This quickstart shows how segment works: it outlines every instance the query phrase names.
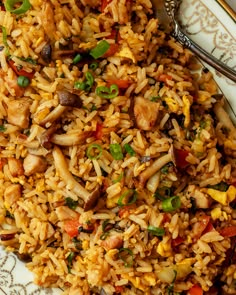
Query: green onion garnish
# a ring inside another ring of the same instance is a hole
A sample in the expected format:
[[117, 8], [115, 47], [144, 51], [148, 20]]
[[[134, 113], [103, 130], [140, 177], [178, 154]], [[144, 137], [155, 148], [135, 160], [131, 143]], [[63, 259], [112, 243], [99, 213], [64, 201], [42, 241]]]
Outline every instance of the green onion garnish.
[[120, 259], [124, 262], [124, 266], [127, 267], [131, 267], [133, 264], [134, 256], [132, 250], [128, 248], [120, 248], [118, 253], [119, 259]]
[[[88, 158], [92, 160], [99, 159], [101, 157], [102, 153], [102, 147], [98, 144], [94, 143], [96, 144], [91, 144], [87, 149], [86, 154]], [[96, 150], [97, 154], [95, 152]]]
[[94, 62], [89, 65], [89, 69], [93, 70], [94, 72], [98, 67], [98, 63], [96, 62]]
[[131, 156], [135, 156], [136, 153], [135, 152], [131, 146], [127, 143], [125, 145], [124, 143], [124, 148], [129, 155]]
[[85, 73], [85, 78], [87, 79], [83, 82], [77, 81], [74, 83], [74, 87], [77, 89], [86, 91], [86, 92], [90, 91], [90, 90], [92, 87], [94, 83], [94, 78], [92, 74], [89, 71]]
[[[118, 206], [122, 207], [123, 206], [130, 205], [136, 202], [138, 194], [137, 191], [130, 189], [126, 191], [119, 197], [119, 198], [117, 202]], [[124, 202], [125, 199], [128, 202]]]
[[77, 81], [74, 83], [74, 87], [79, 90], [85, 90], [86, 86], [86, 83], [84, 82]]
[[77, 54], [74, 58], [73, 60], [73, 64], [76, 64], [81, 61], [82, 58], [81, 54]]
[[4, 26], [0, 26], [0, 28], [2, 31], [2, 40], [5, 47], [5, 52], [7, 56], [10, 54], [9, 51], [9, 46], [7, 42], [7, 32], [5, 27]]
[[147, 231], [148, 229], [148, 232], [155, 236], [164, 236], [165, 234], [165, 230], [162, 228], [157, 227], [153, 226], [148, 226]]
[[166, 186], [159, 188], [158, 188], [154, 194], [154, 197], [157, 198], [162, 201], [166, 199], [171, 196], [171, 189], [168, 187], [164, 187]]
[[67, 258], [68, 264], [68, 271], [70, 274], [71, 271], [73, 260], [75, 257], [75, 253], [74, 252], [70, 252], [70, 253]]
[[121, 160], [123, 159], [123, 155], [121, 146], [119, 144], [115, 143], [116, 144], [110, 144], [110, 145], [109, 149], [111, 154], [115, 160]]
[[4, 125], [0, 125], [0, 132], [5, 132], [6, 131], [6, 127]]
[[162, 201], [162, 207], [163, 211], [167, 212], [171, 212], [177, 210], [179, 207], [180, 209], [181, 204], [180, 197], [178, 196], [173, 196], [169, 198]]
[[119, 89], [117, 85], [116, 84], [112, 84], [110, 87], [102, 86], [96, 88], [96, 94], [101, 97], [104, 98], [111, 99], [116, 97], [119, 93]]
[[[5, 9], [10, 12], [18, 15], [26, 12], [31, 8], [31, 4], [30, 4], [29, 0], [6, 0], [4, 6], [5, 4]], [[15, 8], [15, 4], [17, 4], [18, 3], [22, 3], [22, 5], [17, 8]]]
[[123, 174], [122, 172], [116, 179], [112, 180], [113, 183], [117, 183], [121, 181], [124, 175]]
[[78, 205], [78, 201], [76, 201], [69, 197], [66, 197], [65, 200], [65, 205], [69, 207], [69, 208], [75, 210]]
[[90, 51], [90, 55], [95, 59], [102, 57], [107, 51], [110, 47], [110, 44], [105, 40], [103, 40], [99, 42], [95, 48], [94, 48]]
[[17, 79], [17, 84], [21, 87], [25, 88], [26, 87], [30, 84], [30, 81], [28, 77], [23, 76], [19, 76]]

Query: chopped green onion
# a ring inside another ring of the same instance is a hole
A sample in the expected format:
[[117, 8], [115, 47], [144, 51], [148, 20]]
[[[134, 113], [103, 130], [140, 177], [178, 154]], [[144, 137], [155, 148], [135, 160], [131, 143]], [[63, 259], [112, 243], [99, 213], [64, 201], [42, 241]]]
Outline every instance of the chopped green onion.
[[124, 143], [124, 148], [129, 155], [131, 156], [135, 156], [136, 153], [135, 152], [131, 146], [127, 143], [125, 145]]
[[119, 144], [115, 143], [116, 144], [110, 144], [110, 145], [109, 149], [111, 154], [115, 160], [121, 160], [123, 159], [123, 155], [121, 146]]
[[81, 54], [77, 54], [74, 58], [72, 62], [74, 63], [72, 64], [76, 64], [81, 61], [82, 57]]
[[4, 125], [0, 125], [0, 132], [5, 132], [6, 131], [6, 127]]
[[34, 59], [30, 57], [25, 58], [23, 57], [17, 57], [21, 60], [27, 62], [33, 65], [36, 65], [37, 63], [38, 62]]
[[76, 201], [69, 197], [66, 197], [65, 200], [65, 205], [69, 207], [69, 208], [75, 210], [78, 205], [78, 201]]
[[153, 226], [148, 226], [147, 231], [148, 229], [148, 232], [155, 236], [164, 236], [165, 234], [165, 230], [162, 228], [157, 227]]
[[[98, 144], [94, 143], [96, 144], [91, 144], [87, 149], [86, 154], [88, 158], [92, 160], [99, 159], [101, 157], [102, 153], [102, 147]], [[92, 150], [97, 150], [98, 153], [97, 154]]]
[[166, 197], [170, 197], [171, 193], [171, 189], [168, 187], [164, 187], [166, 186], [162, 187], [156, 190], [155, 194], [154, 192], [154, 197], [157, 198], [162, 201], [166, 199], [168, 198]]
[[17, 79], [17, 84], [21, 87], [25, 88], [26, 87], [30, 84], [30, 81], [28, 77], [23, 76], [19, 76]]
[[[137, 193], [135, 190], [130, 189], [126, 191], [119, 197], [119, 198], [117, 202], [118, 206], [122, 207], [123, 206], [130, 205], [136, 202], [138, 194]], [[127, 202], [124, 202], [124, 199], [128, 201]], [[127, 199], [128, 197], [128, 200]]]
[[132, 250], [128, 248], [120, 248], [118, 253], [119, 259], [120, 259], [124, 262], [124, 266], [127, 267], [131, 267], [133, 264], [134, 256]]
[[163, 211], [167, 212], [171, 212], [177, 210], [179, 207], [180, 209], [181, 204], [180, 197], [178, 196], [173, 196], [169, 198], [162, 201], [162, 207]]
[[93, 70], [94, 72], [98, 67], [98, 63], [96, 62], [94, 62], [89, 65], [89, 69]]
[[105, 232], [103, 232], [100, 236], [100, 240], [104, 240], [108, 237], [106, 236], [109, 236], [109, 231]]
[[224, 182], [221, 182], [215, 185], [209, 185], [208, 187], [210, 188], [224, 192], [226, 192], [228, 190], [229, 186], [228, 184]]
[[[31, 8], [31, 4], [30, 4], [29, 0], [6, 0], [4, 6], [5, 4], [5, 9], [10, 12], [16, 14], [22, 14], [26, 12]], [[22, 3], [22, 5], [17, 8], [13, 7], [18, 3]]]
[[105, 40], [103, 40], [99, 42], [95, 48], [94, 48], [90, 51], [90, 55], [95, 59], [102, 57], [107, 51], [110, 47], [110, 44]]
[[77, 80], [74, 84], [74, 87], [77, 89], [86, 91], [86, 92], [90, 91], [90, 90], [94, 83], [94, 78], [92, 74], [88, 71], [89, 72], [86, 72], [85, 76], [86, 80], [84, 82], [78, 81]]
[[107, 219], [103, 221], [102, 226], [102, 231], [105, 232], [106, 231], [106, 227], [108, 223], [109, 225], [109, 219]]
[[111, 99], [116, 97], [119, 93], [119, 89], [117, 85], [116, 84], [112, 84], [110, 87], [102, 86], [96, 88], [96, 94], [101, 97], [104, 98]]
[[86, 86], [86, 83], [84, 82], [77, 81], [74, 83], [74, 87], [79, 90], [85, 90]]
[[0, 28], [2, 31], [2, 40], [5, 47], [5, 52], [7, 56], [10, 55], [9, 50], [9, 46], [7, 42], [7, 32], [5, 27], [4, 26], [0, 26]]
[[150, 101], [155, 102], [159, 100], [160, 98], [160, 96], [153, 96], [155, 97], [151, 97], [150, 100]]
[[124, 175], [123, 174], [122, 172], [116, 179], [112, 180], [113, 183], [117, 183], [121, 181]]
[[70, 252], [70, 253], [67, 258], [68, 264], [68, 271], [70, 274], [71, 271], [73, 259], [75, 258], [75, 253], [74, 252]]

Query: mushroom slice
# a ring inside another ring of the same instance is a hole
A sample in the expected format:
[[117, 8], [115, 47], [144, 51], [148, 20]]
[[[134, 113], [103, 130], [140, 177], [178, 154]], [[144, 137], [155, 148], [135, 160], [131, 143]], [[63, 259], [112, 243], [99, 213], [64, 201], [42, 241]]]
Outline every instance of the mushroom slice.
[[65, 90], [61, 90], [56, 93], [58, 93], [59, 101], [62, 106], [67, 106], [79, 108], [82, 106], [82, 101], [80, 97], [78, 95]]
[[74, 133], [76, 132], [65, 134], [56, 134], [52, 135], [51, 140], [52, 143], [62, 146], [71, 146], [81, 144], [85, 142], [88, 137], [92, 136], [93, 132], [91, 131], [83, 131], [85, 132]]
[[164, 166], [168, 163], [172, 161], [172, 155], [169, 153], [161, 157], [156, 160], [145, 170], [139, 175], [139, 179], [141, 188], [143, 188], [144, 187], [147, 180], [153, 175], [157, 172]]
[[98, 199], [100, 195], [100, 191], [98, 187], [92, 192], [87, 191], [83, 186], [76, 181], [70, 171], [69, 171], [67, 163], [65, 158], [62, 152], [59, 147], [55, 146], [53, 150], [53, 156], [55, 164], [55, 167], [60, 176], [65, 182], [78, 196], [80, 198], [84, 201], [84, 210], [87, 211], [91, 209], [95, 206]]
[[59, 104], [59, 105], [52, 110], [40, 123], [41, 126], [45, 126], [48, 123], [52, 123], [56, 121], [61, 116], [66, 109], [67, 111], [67, 107], [65, 106], [63, 106]]
[[137, 127], [142, 130], [146, 130], [147, 131], [152, 129], [155, 125], [158, 116], [160, 104], [149, 100], [139, 96], [135, 98], [134, 105], [134, 115]]

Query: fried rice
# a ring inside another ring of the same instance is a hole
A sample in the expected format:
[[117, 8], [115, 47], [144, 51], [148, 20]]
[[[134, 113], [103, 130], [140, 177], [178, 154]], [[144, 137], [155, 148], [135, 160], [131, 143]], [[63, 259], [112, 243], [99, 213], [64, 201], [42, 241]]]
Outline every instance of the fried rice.
[[23, 1], [9, 8], [9, 1], [1, 1], [0, 12], [0, 225], [0, 240], [5, 249], [15, 253], [34, 274], [34, 283], [44, 287], [60, 287], [64, 294], [204, 294], [235, 294], [236, 266], [235, 252], [236, 242], [236, 161], [236, 133], [234, 125], [224, 108], [224, 97], [219, 93], [210, 71], [200, 66], [192, 53], [162, 31], [154, 16], [150, 0], [49, 0], [30, 0], [30, 6], [19, 13]]

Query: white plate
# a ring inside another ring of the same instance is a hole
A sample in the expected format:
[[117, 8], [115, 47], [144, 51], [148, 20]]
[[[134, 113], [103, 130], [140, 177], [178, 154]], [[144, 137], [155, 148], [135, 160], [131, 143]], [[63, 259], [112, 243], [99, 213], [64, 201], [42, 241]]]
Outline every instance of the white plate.
[[[214, 0], [183, 0], [183, 4], [181, 6], [181, 21], [184, 28], [190, 37], [205, 49], [230, 66], [236, 69], [236, 24], [227, 12]], [[31, 273], [27, 270], [22, 262], [18, 261], [16, 257], [12, 254], [6, 254], [0, 247], [0, 295], [8, 295], [12, 294], [25, 295], [53, 295], [62, 294], [61, 290], [39, 288], [32, 283], [33, 277]], [[233, 111], [234, 109], [236, 113], [236, 84], [222, 76], [213, 69], [211, 69], [215, 76], [215, 79], [224, 95], [226, 96], [230, 106], [230, 111], [233, 118], [236, 119], [236, 115]]]

